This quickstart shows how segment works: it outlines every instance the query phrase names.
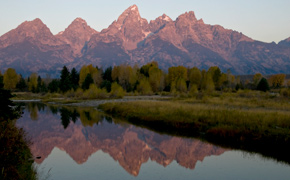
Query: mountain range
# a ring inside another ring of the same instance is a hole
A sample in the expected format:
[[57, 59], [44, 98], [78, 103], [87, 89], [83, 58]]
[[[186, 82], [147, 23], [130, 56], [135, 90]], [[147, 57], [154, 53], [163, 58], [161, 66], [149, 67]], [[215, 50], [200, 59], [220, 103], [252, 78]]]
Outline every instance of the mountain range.
[[278, 43], [267, 43], [254, 40], [239, 32], [223, 28], [222, 26], [205, 24], [202, 19], [197, 19], [192, 11], [182, 14], [173, 20], [165, 14], [149, 22], [145, 19], [141, 17], [137, 6], [133, 5], [124, 11], [109, 27], [98, 32], [87, 25], [86, 21], [80, 18], [75, 19], [63, 32], [53, 35], [49, 29], [39, 18], [32, 21], [25, 21], [16, 28], [8, 32], [0, 37], [0, 70], [3, 72], [10, 67], [15, 69], [19, 73], [26, 76], [35, 71], [41, 75], [50, 74], [53, 76], [59, 76], [61, 68], [65, 65], [70, 68], [75, 67], [79, 70], [82, 65], [92, 64], [103, 68], [123, 64], [135, 65], [136, 64], [140, 66], [152, 61], [157, 61], [160, 68], [166, 71], [169, 67], [181, 65], [187, 67], [191, 67], [195, 66], [201, 69], [207, 69], [212, 66], [219, 66], [222, 71], [230, 69], [233, 74], [251, 74], [260, 73], [264, 74], [285, 73], [289, 73], [290, 63], [290, 38], [284, 40]]

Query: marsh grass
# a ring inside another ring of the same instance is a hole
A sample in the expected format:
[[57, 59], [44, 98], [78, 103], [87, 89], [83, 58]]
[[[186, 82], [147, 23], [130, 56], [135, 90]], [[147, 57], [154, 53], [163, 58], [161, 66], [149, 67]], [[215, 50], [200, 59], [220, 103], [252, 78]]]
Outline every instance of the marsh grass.
[[258, 93], [256, 94], [243, 95], [230, 93], [217, 96], [204, 96], [201, 98], [181, 98], [168, 101], [143, 101], [133, 102], [111, 103], [98, 106], [104, 111], [127, 119], [132, 122], [154, 126], [154, 124], [159, 124], [161, 130], [163, 124], [165, 128], [172, 129], [188, 135], [201, 135], [206, 138], [211, 138], [234, 142], [256, 142], [276, 144], [286, 143], [288, 146], [290, 139], [290, 105], [288, 99], [269, 98], [267, 93]]
[[[230, 94], [225, 96], [216, 97], [205, 96], [201, 99], [191, 98], [186, 98], [172, 99], [168, 101], [146, 101], [124, 102], [101, 104], [99, 108], [108, 113], [120, 118], [124, 118], [131, 123], [162, 133], [174, 135], [200, 138], [209, 142], [226, 147], [240, 149], [252, 152], [257, 152], [269, 157], [273, 157], [284, 162], [290, 163], [289, 150], [290, 152], [290, 109], [289, 100], [281, 99], [262, 99], [266, 97], [242, 97]], [[267, 96], [265, 93], [263, 96]]]
[[117, 114], [130, 119], [135, 118], [148, 121], [180, 122], [181, 123], [192, 123], [200, 125], [204, 124], [207, 126], [219, 126], [223, 125], [252, 130], [252, 132], [279, 129], [290, 128], [290, 112], [281, 110], [275, 110], [256, 108], [244, 108], [244, 109], [220, 105], [219, 106], [200, 103], [191, 104], [187, 103], [165, 101], [161, 102], [157, 101], [140, 101], [136, 102], [131, 102], [113, 103], [102, 105], [99, 107], [107, 112]]

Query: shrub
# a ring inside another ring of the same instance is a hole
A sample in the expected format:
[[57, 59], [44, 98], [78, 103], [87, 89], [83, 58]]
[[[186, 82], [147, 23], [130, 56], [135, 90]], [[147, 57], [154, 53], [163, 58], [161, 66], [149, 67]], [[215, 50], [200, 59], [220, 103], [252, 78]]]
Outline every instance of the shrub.
[[91, 84], [88, 90], [86, 90], [83, 94], [83, 99], [101, 99], [106, 98], [107, 94], [106, 90], [104, 89], [99, 89], [95, 84]]
[[285, 88], [284, 88], [280, 90], [280, 95], [286, 97], [290, 97], [290, 90]]
[[74, 92], [76, 93], [74, 93], [76, 98], [82, 98], [83, 94], [83, 90], [80, 88], [79, 88]]
[[65, 94], [66, 97], [71, 97], [69, 98], [75, 97], [75, 92], [73, 88], [70, 90], [68, 90]]
[[192, 85], [191, 85], [190, 89], [188, 93], [189, 93], [189, 96], [195, 96], [198, 92], [197, 86], [194, 84]]
[[118, 98], [122, 98], [125, 94], [125, 92], [121, 86], [116, 82], [112, 83], [110, 95], [112, 97]]
[[145, 79], [140, 80], [140, 82], [138, 86], [137, 87], [137, 91], [142, 94], [144, 95], [148, 95], [152, 94], [152, 90], [150, 84], [148, 80], [144, 78]]

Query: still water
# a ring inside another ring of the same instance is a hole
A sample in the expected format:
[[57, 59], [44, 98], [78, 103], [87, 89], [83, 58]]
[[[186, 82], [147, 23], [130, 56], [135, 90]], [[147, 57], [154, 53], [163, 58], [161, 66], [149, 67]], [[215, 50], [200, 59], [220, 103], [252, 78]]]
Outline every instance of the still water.
[[144, 180], [149, 179], [164, 179], [168, 180], [187, 179], [259, 179], [263, 180], [268, 179], [290, 179], [290, 165], [286, 163], [282, 163], [270, 158], [265, 158], [258, 154], [251, 153], [235, 150], [227, 149], [196, 139], [177, 137], [161, 134], [120, 121], [106, 116], [102, 113], [92, 108], [79, 108], [48, 106], [41, 104], [30, 103], [23, 105], [23, 115], [17, 122], [17, 126], [24, 129], [33, 143], [30, 148], [35, 157], [42, 157], [35, 160], [35, 165], [39, 174], [41, 179], [53, 179], [57, 180], [72, 179], [96, 179], [100, 180], [105, 179], [111, 180], [116, 179], [140, 179]]

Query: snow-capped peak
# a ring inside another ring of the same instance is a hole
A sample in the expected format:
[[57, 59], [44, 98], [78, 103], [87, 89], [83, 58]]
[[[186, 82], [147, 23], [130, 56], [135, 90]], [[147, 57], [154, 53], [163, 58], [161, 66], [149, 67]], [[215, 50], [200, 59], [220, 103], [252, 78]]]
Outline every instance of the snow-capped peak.
[[57, 34], [57, 35], [61, 35], [65, 32], [63, 31], [62, 31]]
[[163, 19], [163, 20], [168, 21], [172, 20], [167, 16], [164, 18]]
[[137, 7], [138, 6], [134, 5], [131, 7], [131, 11], [133, 11], [137, 9]]
[[169, 21], [168, 22], [173, 20], [168, 16], [165, 14], [163, 14], [163, 15], [158, 18], [165, 21]]

